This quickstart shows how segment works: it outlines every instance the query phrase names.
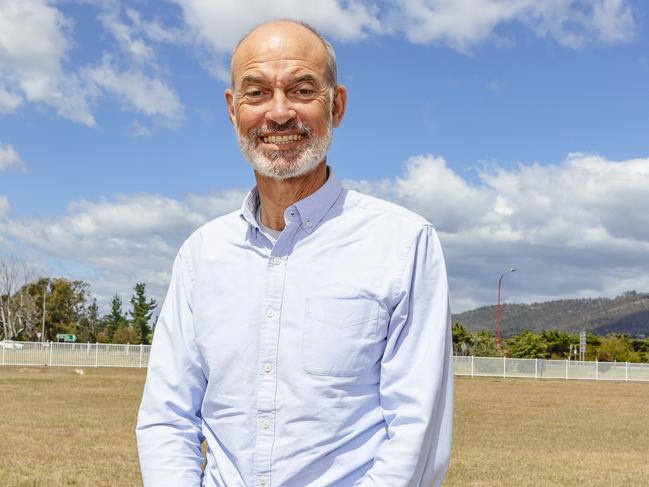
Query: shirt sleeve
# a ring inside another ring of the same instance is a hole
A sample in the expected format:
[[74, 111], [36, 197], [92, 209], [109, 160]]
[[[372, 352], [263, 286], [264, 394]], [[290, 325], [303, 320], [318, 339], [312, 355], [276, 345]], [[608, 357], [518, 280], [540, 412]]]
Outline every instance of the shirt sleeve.
[[203, 439], [201, 432], [202, 421], [201, 406], [207, 381], [204, 376], [195, 342], [191, 301], [191, 269], [179, 253], [174, 264], [170, 286], [155, 328], [144, 391], [137, 421], [136, 432], [141, 470], [144, 486], [166, 487], [179, 486], [200, 487], [202, 473], [200, 467], [202, 460], [200, 445]]
[[452, 342], [447, 277], [441, 246], [434, 229], [426, 225], [417, 237], [406, 260], [397, 304], [391, 315], [385, 352], [381, 362], [380, 393], [381, 408], [387, 425], [387, 439], [378, 450], [373, 465], [362, 480], [360, 486], [411, 487], [436, 487], [441, 485], [449, 463], [451, 446], [453, 393]]

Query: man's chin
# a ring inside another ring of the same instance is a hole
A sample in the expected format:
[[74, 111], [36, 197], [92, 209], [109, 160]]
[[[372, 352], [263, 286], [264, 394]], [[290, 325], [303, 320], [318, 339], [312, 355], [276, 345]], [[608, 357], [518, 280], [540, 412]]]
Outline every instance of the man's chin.
[[251, 161], [251, 165], [257, 174], [279, 180], [285, 180], [303, 176], [310, 173], [318, 167], [319, 162], [316, 163], [308, 161], [288, 161], [275, 159], [277, 160]]

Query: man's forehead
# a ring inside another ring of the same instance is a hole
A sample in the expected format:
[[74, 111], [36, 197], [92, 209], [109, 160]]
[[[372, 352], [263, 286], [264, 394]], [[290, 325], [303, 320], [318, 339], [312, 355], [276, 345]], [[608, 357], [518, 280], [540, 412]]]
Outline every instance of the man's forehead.
[[279, 61], [299, 61], [308, 62], [314, 66], [325, 66], [327, 61], [326, 51], [323, 43], [315, 34], [301, 25], [288, 22], [279, 22], [264, 25], [250, 33], [240, 44], [233, 55], [232, 67], [236, 72], [254, 64], [263, 64]]

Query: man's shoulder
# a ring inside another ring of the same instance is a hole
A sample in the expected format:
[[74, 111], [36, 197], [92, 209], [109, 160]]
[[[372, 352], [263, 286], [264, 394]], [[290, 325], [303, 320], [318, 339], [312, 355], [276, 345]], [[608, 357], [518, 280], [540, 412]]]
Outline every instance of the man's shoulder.
[[431, 226], [431, 223], [422, 216], [404, 207], [386, 200], [350, 189], [347, 192], [346, 203], [360, 211], [366, 212], [368, 217], [373, 219], [377, 219], [391, 225], [397, 224], [401, 226], [407, 226], [415, 229], [419, 229], [425, 226]]

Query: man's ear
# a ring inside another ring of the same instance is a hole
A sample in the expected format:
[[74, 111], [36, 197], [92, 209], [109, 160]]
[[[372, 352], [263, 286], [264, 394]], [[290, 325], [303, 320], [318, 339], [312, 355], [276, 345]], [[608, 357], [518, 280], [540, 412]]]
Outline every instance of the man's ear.
[[341, 85], [337, 85], [334, 90], [334, 97], [332, 105], [332, 123], [333, 127], [338, 127], [342, 121], [345, 113], [346, 107], [347, 92], [345, 87]]
[[228, 112], [228, 117], [232, 125], [236, 124], [235, 123], [234, 97], [232, 90], [229, 88], [225, 90], [224, 94]]

